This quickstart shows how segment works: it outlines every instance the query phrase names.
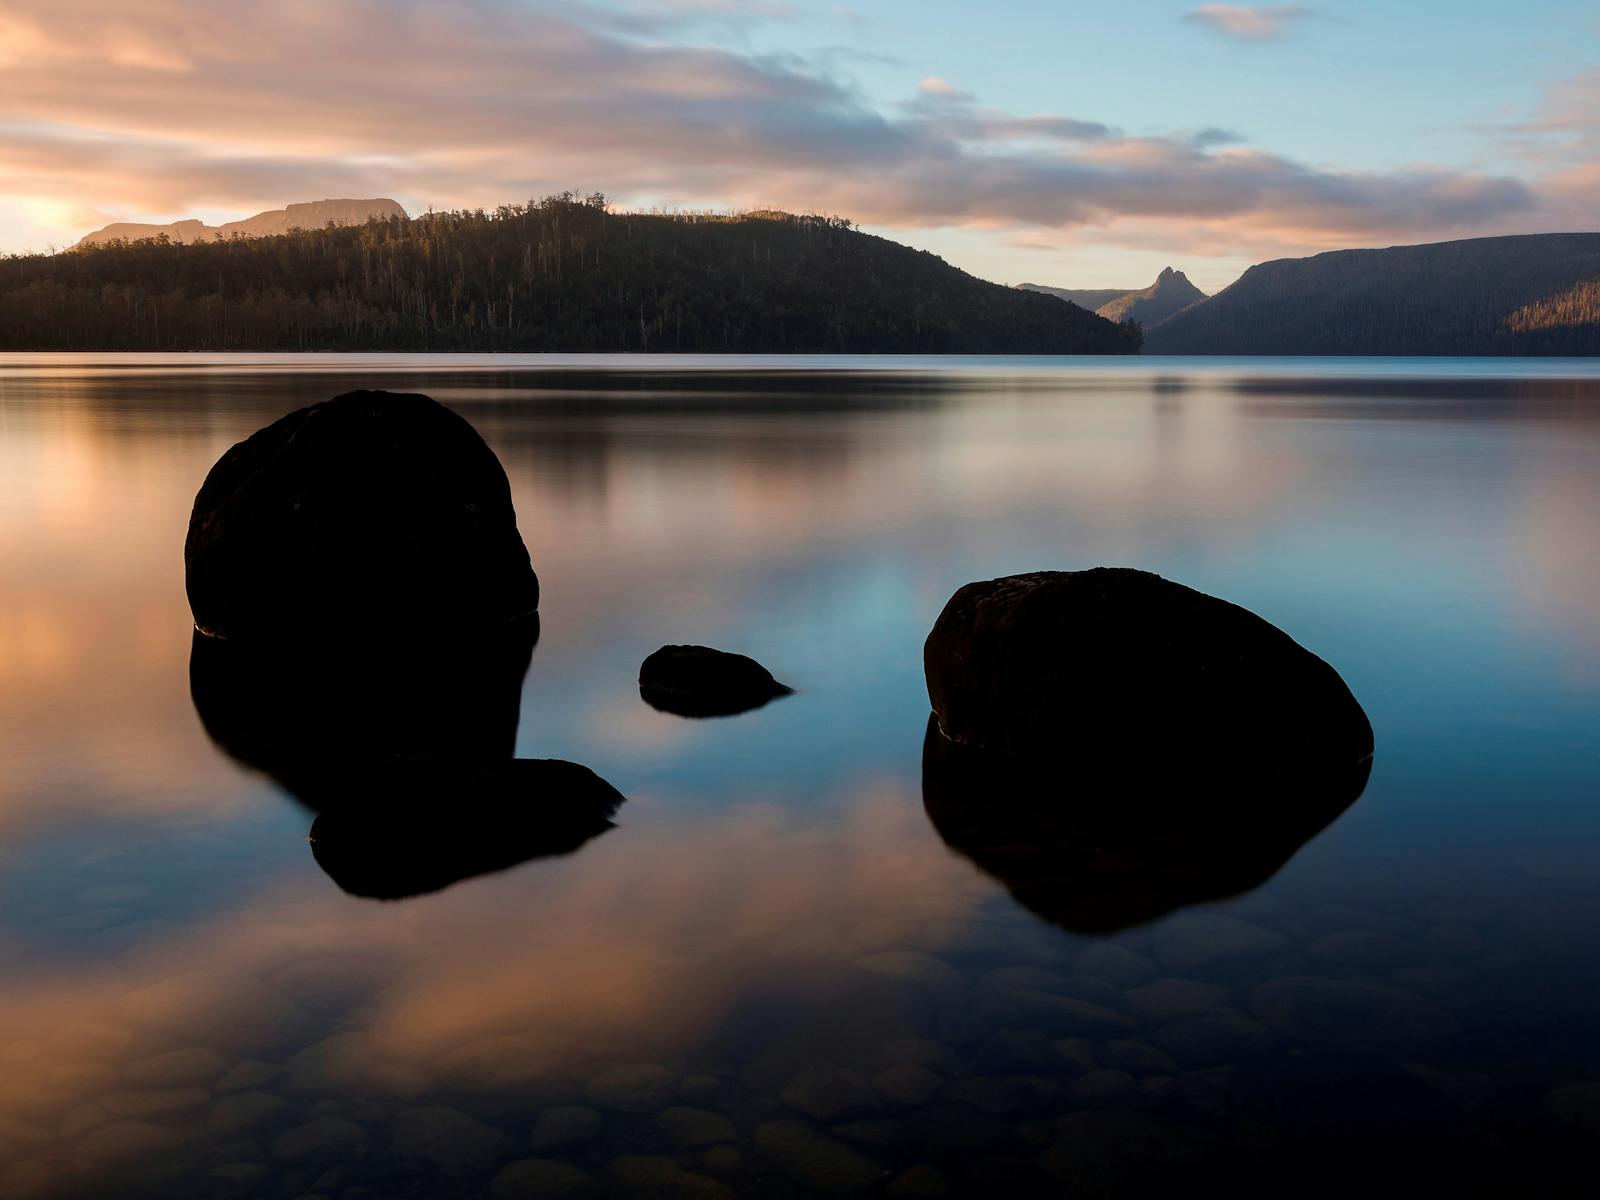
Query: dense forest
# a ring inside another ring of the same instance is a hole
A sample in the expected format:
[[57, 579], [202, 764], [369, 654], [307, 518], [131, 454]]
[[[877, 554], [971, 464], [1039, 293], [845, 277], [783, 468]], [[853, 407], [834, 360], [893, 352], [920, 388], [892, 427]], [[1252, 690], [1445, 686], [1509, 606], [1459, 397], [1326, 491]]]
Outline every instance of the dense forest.
[[1146, 330], [1146, 352], [1165, 354], [1497, 355], [1600, 355], [1600, 234], [1546, 234], [1477, 239], [1388, 249], [1340, 251], [1253, 266], [1229, 288]]
[[1050, 297], [980, 281], [928, 253], [858, 232], [842, 219], [766, 212], [731, 217], [609, 213], [603, 197], [565, 194], [529, 203], [250, 238], [182, 245], [161, 238], [0, 259], [0, 348], [12, 350], [305, 350], [669, 352], [1136, 353], [1140, 334]]

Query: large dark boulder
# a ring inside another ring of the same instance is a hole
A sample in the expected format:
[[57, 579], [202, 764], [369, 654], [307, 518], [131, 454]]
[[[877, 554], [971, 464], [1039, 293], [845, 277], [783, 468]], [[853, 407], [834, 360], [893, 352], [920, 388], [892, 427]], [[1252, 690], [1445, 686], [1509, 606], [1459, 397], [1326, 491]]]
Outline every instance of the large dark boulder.
[[507, 476], [495, 455], [467, 421], [424, 395], [359, 390], [292, 413], [236, 444], [215, 464], [196, 496], [185, 546], [186, 584], [196, 626], [207, 635], [240, 639], [346, 640], [378, 631], [483, 629], [537, 610], [538, 581], [517, 528]]
[[1128, 762], [1131, 768], [1154, 757], [1275, 759], [1302, 771], [1310, 764], [1353, 763], [1373, 753], [1373, 729], [1338, 672], [1267, 621], [1240, 607], [1141, 570], [1098, 568], [1075, 572], [1038, 572], [965, 585], [951, 597], [926, 641], [924, 655], [928, 691], [941, 733], [955, 743], [1018, 756], [1066, 754]]
[[648, 656], [640, 667], [639, 682], [641, 697], [654, 708], [678, 715], [692, 717], [729, 716], [755, 709], [780, 696], [791, 694], [790, 688], [776, 681], [767, 669], [750, 657], [696, 645], [667, 645]]

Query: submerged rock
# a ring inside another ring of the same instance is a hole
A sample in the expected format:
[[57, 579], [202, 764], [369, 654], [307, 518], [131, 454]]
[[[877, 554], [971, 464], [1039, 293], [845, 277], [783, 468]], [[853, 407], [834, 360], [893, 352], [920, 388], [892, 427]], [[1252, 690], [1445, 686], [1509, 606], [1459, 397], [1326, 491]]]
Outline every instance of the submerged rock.
[[754, 1133], [754, 1147], [783, 1175], [811, 1195], [846, 1195], [868, 1191], [882, 1181], [883, 1171], [877, 1162], [858, 1151], [798, 1120], [783, 1120], [760, 1125]]
[[1097, 568], [1078, 572], [1038, 572], [965, 585], [951, 597], [924, 645], [928, 692], [942, 735], [956, 743], [1015, 755], [1100, 760], [1130, 774], [1143, 758], [1277, 758], [1291, 763], [1348, 764], [1373, 753], [1373, 731], [1363, 711], [1333, 668], [1265, 620], [1240, 607], [1141, 570]]
[[746, 656], [695, 645], [668, 645], [649, 655], [641, 665], [639, 679], [641, 697], [654, 708], [680, 716], [703, 717], [735, 715], [758, 708], [776, 698], [790, 694], [793, 690], [775, 680], [766, 667]]
[[230, 638], [343, 642], [382, 630], [449, 627], [486, 628], [536, 611], [539, 583], [517, 528], [507, 476], [493, 452], [465, 419], [423, 395], [358, 390], [289, 414], [231, 448], [212, 468], [196, 497], [185, 544], [186, 586], [196, 626], [207, 635]]

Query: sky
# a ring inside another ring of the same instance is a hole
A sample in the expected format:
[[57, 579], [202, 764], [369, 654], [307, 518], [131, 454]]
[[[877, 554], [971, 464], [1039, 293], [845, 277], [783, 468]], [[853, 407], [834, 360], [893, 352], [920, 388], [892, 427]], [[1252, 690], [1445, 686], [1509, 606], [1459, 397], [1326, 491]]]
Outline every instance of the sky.
[[1256, 262], [1338, 248], [1600, 227], [1600, 8], [1591, 0], [1347, 0], [1259, 5], [1150, 0], [597, 0], [0, 0], [0, 252], [48, 251], [110, 221], [230, 220], [305, 199], [390, 196], [411, 210], [496, 206], [567, 189], [604, 192], [618, 208], [771, 208], [845, 215], [867, 230], [932, 251], [984, 279], [1073, 287], [1142, 287], [1169, 264], [1212, 292]]

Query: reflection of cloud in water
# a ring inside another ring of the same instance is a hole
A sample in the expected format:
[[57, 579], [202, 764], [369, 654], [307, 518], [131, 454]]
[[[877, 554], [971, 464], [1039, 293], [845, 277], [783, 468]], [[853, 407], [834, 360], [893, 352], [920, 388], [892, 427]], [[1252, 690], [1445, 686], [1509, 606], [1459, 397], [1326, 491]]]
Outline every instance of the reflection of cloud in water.
[[1513, 560], [1511, 583], [1522, 613], [1536, 628], [1553, 622], [1559, 629], [1569, 672], [1587, 683], [1600, 677], [1600, 541], [1593, 529], [1594, 515], [1600, 512], [1600, 480], [1593, 471], [1594, 441], [1587, 440], [1539, 445], [1539, 468], [1522, 473], [1521, 486], [1512, 493], [1513, 517], [1509, 530], [1515, 541], [1508, 551]]
[[[0, 998], [1, 1053], [12, 1066], [0, 1099], [0, 1116], [45, 1132], [43, 1153], [68, 1155], [81, 1134], [56, 1134], [68, 1114], [87, 1104], [125, 1106], [122, 1067], [156, 1053], [205, 1046], [226, 1061], [261, 1060], [288, 1065], [290, 1093], [311, 1096], [353, 1088], [389, 1096], [414, 1096], [435, 1085], [471, 1088], [525, 1083], [621, 1056], [665, 1057], [683, 1053], [711, 1034], [751, 991], [805, 991], [842, 972], [889, 936], [914, 944], [926, 929], [962, 915], [989, 889], [928, 835], [915, 798], [882, 787], [845, 799], [830, 820], [801, 826], [782, 807], [749, 803], [710, 820], [647, 819], [589, 847], [580, 861], [552, 861], [398, 907], [357, 905], [301, 876], [180, 937], [125, 940], [123, 951], [77, 969], [33, 963]], [[186, 1134], [202, 1125], [191, 1112], [154, 1115], [148, 1119]], [[633, 807], [663, 809], [667, 797], [646, 797]], [[102, 936], [108, 952], [122, 940], [112, 928]]]

